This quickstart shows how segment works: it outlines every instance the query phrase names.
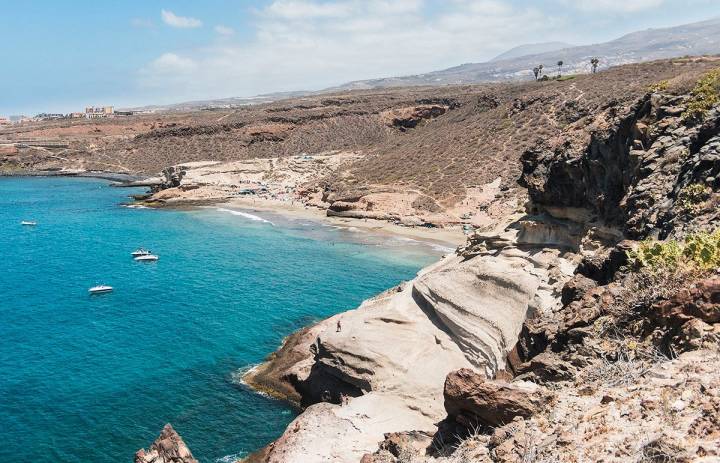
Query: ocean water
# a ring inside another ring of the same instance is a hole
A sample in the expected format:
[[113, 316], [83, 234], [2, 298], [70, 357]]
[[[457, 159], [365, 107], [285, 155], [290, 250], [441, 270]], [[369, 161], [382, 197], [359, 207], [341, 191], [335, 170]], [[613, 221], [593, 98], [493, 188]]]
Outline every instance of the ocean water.
[[[217, 208], [188, 211], [134, 209], [119, 206], [133, 190], [111, 188], [102, 180], [59, 178], [0, 178], [0, 461], [109, 462], [131, 461], [135, 450], [150, 445], [166, 422], [171, 422], [201, 462], [229, 461], [276, 438], [297, 412], [283, 402], [264, 397], [238, 383], [236, 372], [258, 363], [292, 331], [313, 321], [356, 306], [365, 298], [409, 278], [444, 251], [404, 240], [381, 238], [302, 220]], [[136, 263], [129, 253], [142, 245], [161, 255], [157, 263]], [[86, 290], [100, 282], [116, 287], [112, 294], [91, 297]], [[37, 227], [20, 226], [21, 220], [36, 220]]]

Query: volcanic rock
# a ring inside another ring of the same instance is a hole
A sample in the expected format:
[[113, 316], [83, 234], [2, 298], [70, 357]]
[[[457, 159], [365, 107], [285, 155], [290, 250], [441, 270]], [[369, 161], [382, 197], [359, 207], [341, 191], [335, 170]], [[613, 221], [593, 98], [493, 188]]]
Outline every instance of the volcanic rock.
[[454, 418], [456, 422], [469, 426], [480, 424], [496, 427], [510, 422], [516, 417], [527, 418], [542, 410], [552, 396], [537, 384], [519, 381], [512, 383], [488, 379], [469, 369], [462, 369], [449, 374], [446, 379], [444, 391], [445, 405], [449, 417]]
[[136, 452], [134, 462], [137, 463], [198, 463], [185, 443], [182, 439], [170, 424], [166, 424], [163, 429], [159, 437], [153, 443], [148, 450], [142, 449]]

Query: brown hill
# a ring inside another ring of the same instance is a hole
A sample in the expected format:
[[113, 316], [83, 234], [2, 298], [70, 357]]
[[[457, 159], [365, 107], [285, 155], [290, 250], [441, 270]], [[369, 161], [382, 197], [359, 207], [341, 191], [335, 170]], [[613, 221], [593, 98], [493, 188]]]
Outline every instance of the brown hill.
[[70, 148], [21, 148], [19, 153], [0, 154], [0, 169], [13, 171], [34, 169], [67, 168], [153, 174], [170, 165], [192, 161], [230, 161], [263, 157], [279, 157], [337, 151], [354, 151], [363, 155], [343, 167], [341, 172], [321, 181], [319, 187], [339, 193], [360, 188], [365, 192], [389, 188], [421, 191], [446, 208], [467, 196], [467, 188], [484, 185], [501, 176], [503, 185], [513, 187], [521, 172], [520, 155], [539, 142], [564, 137], [586, 137], [600, 123], [594, 117], [605, 109], [627, 107], [648, 92], [650, 86], [666, 80], [688, 88], [701, 74], [718, 65], [717, 57], [667, 60], [618, 67], [593, 75], [566, 76], [563, 80], [518, 83], [360, 91], [300, 98], [231, 110], [166, 113], [101, 120], [81, 120], [46, 122], [1, 129], [0, 140], [16, 141], [37, 139], [66, 141]]

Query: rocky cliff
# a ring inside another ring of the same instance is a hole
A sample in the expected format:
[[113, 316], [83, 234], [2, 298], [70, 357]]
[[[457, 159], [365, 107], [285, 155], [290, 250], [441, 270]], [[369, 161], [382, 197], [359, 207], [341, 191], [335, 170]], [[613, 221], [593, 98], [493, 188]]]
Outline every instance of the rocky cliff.
[[[661, 83], [637, 101], [624, 106], [611, 102], [589, 122], [566, 126], [564, 137], [539, 142], [522, 155], [523, 172], [520, 181], [531, 197], [525, 215], [512, 217], [491, 233], [477, 233], [456, 253], [420, 273], [415, 279], [290, 338], [276, 357], [247, 376], [248, 383], [291, 393], [307, 407], [276, 442], [250, 457], [249, 461], [365, 462], [450, 461], [710, 461], [720, 455], [717, 412], [720, 383], [717, 371], [720, 298], [712, 266], [695, 266], [690, 259], [696, 248], [685, 247], [676, 261], [684, 270], [647, 270], [634, 252], [646, 245], [628, 239], [695, 239], [692, 234], [717, 227], [720, 115], [710, 104], [699, 116], [690, 112], [699, 99], [697, 84], [678, 81]], [[710, 243], [701, 259], [720, 258]]]
[[[587, 97], [588, 87], [566, 88], [562, 105], [542, 93], [505, 104], [480, 104], [479, 113], [492, 112], [495, 121], [532, 119], [539, 114], [554, 122], [551, 135], [524, 138], [515, 169], [529, 199], [522, 213], [489, 216], [482, 232], [472, 234], [465, 245], [408, 281], [367, 301], [354, 310], [334, 316], [291, 335], [275, 355], [244, 377], [248, 384], [301, 405], [305, 410], [276, 441], [247, 458], [248, 462], [335, 462], [392, 463], [406, 462], [651, 461], [716, 461], [720, 456], [720, 368], [720, 295], [716, 268], [720, 267], [720, 233], [710, 234], [718, 226], [720, 162], [720, 73], [696, 74], [695, 59], [673, 61], [673, 72], [641, 76], [643, 83], [655, 78], [654, 85], [617, 90], [618, 98]], [[368, 188], [355, 182], [352, 188], [326, 187], [318, 197], [337, 213], [374, 213], [388, 186]], [[185, 180], [208, 185], [227, 175], [265, 175], [258, 166], [269, 159], [233, 164], [204, 163], [178, 176], [180, 191]], [[448, 106], [433, 124], [462, 123], [473, 108]], [[498, 182], [488, 202], [507, 201]], [[275, 165], [291, 166], [300, 160], [274, 160]], [[288, 177], [277, 171], [281, 192]], [[390, 112], [387, 120], [408, 114]], [[418, 203], [431, 212], [433, 202]], [[481, 207], [466, 198], [467, 208]], [[598, 79], [599, 87], [613, 84]], [[400, 124], [408, 132], [419, 129]], [[354, 163], [371, 162], [365, 156]]]
[[[362, 458], [364, 463], [423, 461], [525, 462], [530, 461], [699, 461], [716, 461], [720, 458], [719, 383], [720, 297], [717, 274], [720, 263], [720, 233], [706, 233], [718, 229], [719, 116], [716, 106], [720, 80], [717, 73], [710, 73], [685, 94], [668, 82], [627, 108], [609, 111], [600, 119], [602, 128], [585, 139], [569, 137], [556, 145], [544, 142], [524, 153], [521, 183], [528, 188], [531, 201], [527, 209], [565, 223], [576, 223], [615, 237], [599, 247], [585, 245], [574, 276], [564, 285], [559, 308], [528, 314], [508, 363], [515, 376], [512, 380], [490, 379], [482, 372], [460, 369], [447, 376], [444, 393], [447, 416], [434, 436], [389, 432], [377, 451]], [[666, 240], [639, 243], [626, 238]]]

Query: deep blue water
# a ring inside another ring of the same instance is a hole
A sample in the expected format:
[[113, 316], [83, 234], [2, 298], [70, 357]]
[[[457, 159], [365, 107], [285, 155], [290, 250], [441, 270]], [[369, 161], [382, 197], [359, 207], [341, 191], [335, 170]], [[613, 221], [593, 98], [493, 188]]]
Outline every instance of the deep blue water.
[[[150, 444], [167, 421], [173, 424], [202, 463], [257, 449], [279, 435], [296, 413], [284, 403], [254, 393], [235, 381], [233, 373], [261, 361], [287, 334], [309, 322], [355, 306], [365, 298], [414, 275], [418, 269], [436, 259], [437, 252], [397, 240], [382, 240], [316, 223], [264, 215], [272, 224], [214, 209], [182, 211], [132, 209], [118, 206], [133, 191], [113, 188], [98, 180], [57, 178], [0, 178], [0, 461], [109, 462], [131, 461], [134, 451]], [[134, 263], [128, 253], [140, 246], [148, 247], [161, 256], [158, 263]], [[86, 289], [98, 283], [113, 285], [114, 293], [90, 297]], [[22, 227], [20, 220], [37, 220], [38, 227]]]

